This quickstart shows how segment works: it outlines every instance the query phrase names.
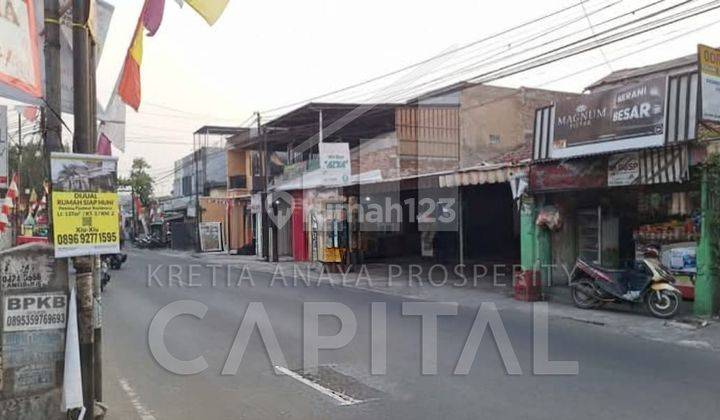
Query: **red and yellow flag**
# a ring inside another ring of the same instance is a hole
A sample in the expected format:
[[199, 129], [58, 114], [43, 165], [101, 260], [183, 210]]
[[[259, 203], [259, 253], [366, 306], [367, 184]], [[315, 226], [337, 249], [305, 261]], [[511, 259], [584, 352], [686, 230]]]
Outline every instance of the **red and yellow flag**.
[[118, 87], [118, 94], [123, 101], [137, 111], [139, 108], [141, 100], [141, 89], [140, 66], [142, 62], [143, 42], [143, 27], [139, 21], [136, 27], [135, 34], [127, 53], [120, 80]]
[[151, 36], [155, 34], [159, 28], [162, 18], [164, 6], [164, 0], [145, 0], [141, 13], [138, 19], [133, 37], [127, 52], [118, 88], [118, 94], [123, 101], [137, 111], [141, 102], [141, 82], [140, 67], [142, 63], [143, 51], [144, 28], [149, 31], [148, 35]]
[[[118, 93], [123, 102], [138, 111], [141, 101], [141, 78], [140, 67], [142, 63], [144, 30], [148, 29], [148, 36], [153, 36], [157, 31], [162, 21], [165, 0], [145, 0], [142, 10], [137, 22], [133, 38], [127, 52], [118, 87]], [[184, 0], [211, 25], [215, 23], [226, 8], [229, 0]]]

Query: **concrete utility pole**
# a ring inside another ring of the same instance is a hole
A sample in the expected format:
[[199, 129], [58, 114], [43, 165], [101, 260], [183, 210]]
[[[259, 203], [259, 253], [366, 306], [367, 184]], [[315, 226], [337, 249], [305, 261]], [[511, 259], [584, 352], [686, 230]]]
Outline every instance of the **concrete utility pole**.
[[[94, 312], [93, 324], [94, 326], [94, 362], [93, 371], [94, 389], [94, 396], [96, 401], [102, 401], [102, 337], [101, 320], [99, 314], [102, 308], [101, 302], [102, 296], [101, 280], [102, 274], [102, 262], [100, 256], [93, 256], [95, 269], [93, 289], [95, 301], [94, 303], [98, 308]], [[91, 152], [95, 154], [97, 147], [97, 140], [98, 136], [97, 127], [97, 93], [96, 70], [96, 51], [97, 45], [93, 37], [89, 36], [88, 64], [90, 77], [88, 81], [89, 85], [90, 101], [90, 126]]]
[[197, 240], [195, 246], [197, 252], [202, 252], [202, 247], [200, 238], [201, 236], [200, 225], [202, 216], [202, 212], [200, 206], [200, 190], [201, 188], [199, 172], [199, 155], [202, 149], [200, 143], [199, 135], [195, 132], [193, 142], [194, 140], [193, 160], [194, 168], [195, 190], [195, 195], [194, 199], [195, 205], [195, 217]]
[[[52, 152], [63, 152], [61, 118], [61, 78], [59, 0], [46, 0], [44, 4], [45, 21], [44, 30], [44, 43], [46, 91], [46, 106], [43, 114], [45, 155], [47, 162], [46, 173], [51, 175], [50, 162], [50, 156]], [[49, 228], [48, 238], [52, 242], [53, 234], [51, 197], [47, 197]]]
[[[91, 79], [94, 79], [94, 63], [91, 64], [89, 34], [87, 25], [89, 14], [89, 0], [73, 0], [72, 18], [73, 22], [73, 73], [74, 95], [73, 99], [74, 115], [74, 126], [73, 153], [93, 153], [95, 149], [94, 140], [92, 136], [94, 120], [92, 113], [92, 103], [96, 99], [91, 96]], [[78, 323], [80, 346], [80, 355], [84, 403], [87, 410], [86, 418], [94, 419], [95, 394], [94, 373], [95, 360], [94, 347], [94, 257], [78, 257], [74, 259], [78, 305]]]
[[266, 203], [268, 195], [269, 175], [269, 160], [267, 138], [267, 133], [263, 131], [261, 123], [261, 117], [259, 112], [256, 112], [257, 118], [257, 123], [258, 137], [262, 135], [263, 137], [263, 150], [262, 154], [263, 158], [263, 176], [264, 180], [263, 191], [261, 195], [261, 201], [262, 249], [262, 258], [266, 261], [270, 261], [269, 252], [269, 219], [267, 214]]
[[45, 88], [46, 94], [45, 131], [45, 151], [49, 162], [49, 153], [62, 151], [62, 130], [60, 117], [61, 113], [61, 79], [59, 5], [59, 0], [45, 0], [44, 6], [45, 20], [44, 30], [45, 40], [44, 50], [45, 62], [45, 75], [46, 81]]

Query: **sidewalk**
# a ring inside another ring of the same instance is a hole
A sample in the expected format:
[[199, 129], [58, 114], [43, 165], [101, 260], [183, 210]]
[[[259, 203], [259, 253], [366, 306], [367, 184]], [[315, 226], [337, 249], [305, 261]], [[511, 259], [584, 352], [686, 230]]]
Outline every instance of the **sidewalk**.
[[[363, 265], [361, 271], [345, 273], [330, 273], [314, 263], [298, 263], [286, 259], [276, 263], [265, 262], [254, 256], [237, 256], [224, 253], [206, 254], [162, 249], [164, 250], [143, 250], [173, 257], [191, 259], [194, 263], [245, 266], [252, 272], [262, 272], [272, 274], [276, 277], [276, 284], [281, 284], [283, 276], [288, 283], [305, 281], [312, 284], [323, 283], [401, 297], [413, 300], [455, 302], [462, 306], [475, 308], [484, 302], [492, 301], [501, 310], [513, 310], [531, 313], [533, 305], [513, 299], [512, 279], [509, 275], [498, 277], [495, 285], [490, 275], [474, 281], [470, 273], [466, 281], [453, 273], [451, 268], [447, 269], [448, 275], [446, 280], [441, 266], [431, 264], [415, 265], [415, 267], [372, 263]], [[581, 310], [572, 305], [568, 289], [559, 285], [545, 291], [546, 300], [549, 304], [549, 314], [553, 318], [582, 323], [598, 328], [607, 328], [619, 333], [687, 347], [720, 352], [720, 323], [717, 319], [703, 320], [691, 316], [690, 303], [684, 303], [682, 313], [673, 320], [663, 320], [654, 318], [645, 312], [644, 305], [610, 305], [600, 310]], [[422, 270], [421, 281], [416, 277], [410, 278], [410, 270]]]

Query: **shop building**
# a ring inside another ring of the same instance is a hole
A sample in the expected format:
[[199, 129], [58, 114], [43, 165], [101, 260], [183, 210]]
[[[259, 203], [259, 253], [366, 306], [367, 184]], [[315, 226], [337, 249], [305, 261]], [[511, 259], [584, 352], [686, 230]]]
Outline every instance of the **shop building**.
[[[389, 262], [435, 261], [445, 263], [515, 263], [519, 258], [519, 215], [509, 182], [525, 173], [530, 159], [535, 108], [557, 99], [574, 94], [534, 89], [514, 89], [476, 84], [462, 83], [423, 95], [404, 104], [309, 104], [264, 124], [260, 134], [241, 134], [230, 140], [234, 147], [255, 151], [268, 165], [268, 193], [278, 197], [272, 204], [258, 190], [250, 201], [257, 214], [254, 225], [260, 228], [265, 222], [263, 212], [266, 207], [288, 222], [257, 231], [259, 254], [330, 263], [366, 261]], [[350, 161], [348, 171], [339, 176], [325, 166], [328, 156], [324, 150]], [[268, 246], [261, 246], [266, 237]]]
[[641, 68], [617, 71], [587, 88], [586, 94], [553, 103], [536, 111], [531, 168], [529, 174], [529, 192], [522, 200], [521, 233], [522, 267], [540, 275], [545, 287], [568, 286], [570, 272], [577, 258], [610, 268], [626, 268], [636, 260], [647, 246], [658, 247], [663, 262], [677, 277], [685, 298], [694, 300], [697, 314], [707, 315], [718, 307], [714, 290], [717, 281], [702, 260], [703, 241], [707, 241], [706, 190], [704, 167], [708, 154], [707, 130], [699, 123], [699, 91], [697, 59], [695, 55]]

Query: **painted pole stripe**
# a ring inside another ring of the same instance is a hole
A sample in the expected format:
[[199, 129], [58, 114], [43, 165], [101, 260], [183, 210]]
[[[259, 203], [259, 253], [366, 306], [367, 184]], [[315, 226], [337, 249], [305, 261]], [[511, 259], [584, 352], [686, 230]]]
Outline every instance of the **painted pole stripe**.
[[333, 399], [341, 406], [345, 406], [358, 404], [364, 402], [363, 400], [358, 400], [339, 392], [329, 389], [298, 374], [282, 366], [274, 366], [275, 370], [300, 382]]

